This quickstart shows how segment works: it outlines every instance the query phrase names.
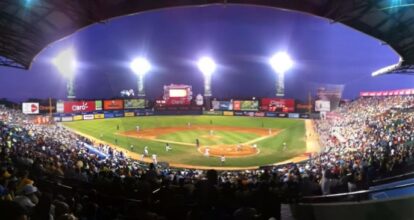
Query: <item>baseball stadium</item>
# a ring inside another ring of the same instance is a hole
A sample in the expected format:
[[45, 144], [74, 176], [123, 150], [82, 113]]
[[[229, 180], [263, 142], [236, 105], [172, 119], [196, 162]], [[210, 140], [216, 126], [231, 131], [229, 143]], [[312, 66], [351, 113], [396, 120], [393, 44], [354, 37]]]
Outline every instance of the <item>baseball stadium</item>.
[[120, 220], [209, 219], [249, 220], [412, 219], [414, 195], [414, 43], [413, 33], [414, 0], [361, 0], [357, 1], [321, 0], [185, 0], [99, 1], [5, 0], [0, 2], [0, 181], [0, 219], [11, 220], [31, 219], [36, 220]]

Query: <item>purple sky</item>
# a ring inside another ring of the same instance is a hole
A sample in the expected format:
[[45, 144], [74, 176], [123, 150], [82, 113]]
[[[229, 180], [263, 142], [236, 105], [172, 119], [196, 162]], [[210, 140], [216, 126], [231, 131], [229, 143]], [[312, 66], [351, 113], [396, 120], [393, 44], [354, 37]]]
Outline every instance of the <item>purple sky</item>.
[[295, 61], [295, 68], [287, 73], [286, 80], [287, 97], [303, 99], [307, 96], [307, 92], [316, 85], [329, 83], [345, 85], [344, 97], [355, 98], [361, 90], [374, 90], [408, 88], [414, 87], [414, 76], [391, 75], [374, 78], [370, 76], [372, 71], [397, 62], [399, 57], [387, 46], [380, 45], [380, 41], [340, 24], [330, 24], [327, 20], [301, 13], [249, 6], [210, 6], [208, 7], [179, 8], [147, 12], [115, 19], [103, 24], [96, 24], [49, 46], [37, 57], [29, 71], [0, 67], [0, 96], [15, 100], [23, 100], [31, 97], [44, 98], [64, 98], [66, 90], [64, 78], [60, 76], [50, 61], [62, 49], [73, 46], [82, 65], [76, 76], [76, 92], [78, 98], [106, 98], [118, 95], [121, 89], [136, 88], [136, 77], [129, 68], [129, 62], [136, 56], [145, 54], [155, 67], [145, 79], [147, 97], [154, 98], [162, 96], [162, 85], [173, 83], [191, 84], [195, 94], [202, 92], [202, 76], [194, 64], [200, 56], [211, 55], [220, 65], [212, 79], [213, 96], [226, 98], [245, 96], [267, 97], [274, 95], [274, 73], [268, 64], [268, 59], [272, 54], [281, 50], [287, 51]]

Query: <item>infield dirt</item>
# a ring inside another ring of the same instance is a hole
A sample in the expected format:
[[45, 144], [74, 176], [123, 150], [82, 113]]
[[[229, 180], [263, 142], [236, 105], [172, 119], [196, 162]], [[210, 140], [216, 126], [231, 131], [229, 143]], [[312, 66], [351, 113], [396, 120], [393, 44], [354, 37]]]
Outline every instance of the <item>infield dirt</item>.
[[[216, 132], [217, 131], [229, 131], [234, 132], [256, 134], [258, 138], [251, 140], [247, 142], [236, 145], [221, 144], [217, 145], [203, 146], [199, 146], [198, 150], [201, 154], [205, 154], [206, 150], [209, 151], [209, 156], [213, 156], [240, 157], [255, 155], [259, 153], [259, 149], [251, 145], [255, 142], [272, 137], [278, 134], [281, 130], [275, 129], [270, 130], [266, 128], [248, 128], [227, 126], [191, 125], [193, 126], [171, 127], [165, 127], [151, 128], [137, 131], [137, 130], [123, 132], [118, 134], [125, 136], [141, 139], [147, 139], [155, 141], [174, 144], [178, 144], [195, 147], [197, 145], [194, 143], [179, 142], [168, 140], [158, 139], [158, 137], [167, 134], [184, 131], [193, 131], [195, 130], [208, 132], [212, 130]], [[223, 137], [215, 135], [208, 135], [212, 138], [218, 139]]]

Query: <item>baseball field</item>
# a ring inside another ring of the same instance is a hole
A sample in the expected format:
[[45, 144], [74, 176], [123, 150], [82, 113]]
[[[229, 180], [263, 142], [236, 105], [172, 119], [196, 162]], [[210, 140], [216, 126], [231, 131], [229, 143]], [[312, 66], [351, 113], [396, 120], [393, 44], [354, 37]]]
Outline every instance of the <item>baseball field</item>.
[[[133, 117], [71, 122], [64, 123], [65, 126], [98, 142], [107, 143], [123, 150], [130, 156], [140, 160], [144, 151], [144, 146], [148, 147], [148, 156], [143, 159], [151, 162], [151, 155], [156, 153], [158, 162], [168, 162], [171, 166], [192, 167], [223, 167], [228, 168], [243, 167], [252, 167], [272, 164], [290, 159], [304, 154], [306, 150], [305, 120], [296, 119], [241, 117], [216, 116], [149, 116], [145, 117]], [[225, 163], [221, 161], [221, 156], [225, 156]], [[171, 148], [168, 152], [166, 149], [167, 143]]]

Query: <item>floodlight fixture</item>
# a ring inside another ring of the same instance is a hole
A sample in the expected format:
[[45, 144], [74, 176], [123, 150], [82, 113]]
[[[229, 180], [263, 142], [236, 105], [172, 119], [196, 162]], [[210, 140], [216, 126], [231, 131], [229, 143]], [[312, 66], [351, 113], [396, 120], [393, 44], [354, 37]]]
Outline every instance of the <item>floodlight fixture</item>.
[[276, 81], [276, 96], [281, 97], [285, 96], [285, 88], [284, 75], [287, 71], [293, 67], [294, 63], [290, 57], [286, 52], [278, 52], [271, 57], [269, 61], [270, 64], [273, 69], [277, 74]]
[[216, 68], [216, 64], [212, 58], [208, 57], [203, 57], [199, 59], [198, 63], [198, 67], [201, 72], [206, 76], [210, 76], [215, 72]]
[[58, 70], [64, 77], [69, 78], [73, 77], [76, 71], [77, 66], [76, 55], [75, 50], [72, 48], [68, 48], [59, 53], [52, 61], [52, 62], [56, 67]]
[[149, 61], [145, 58], [141, 57], [137, 57], [131, 62], [130, 67], [135, 74], [140, 75], [144, 75], [150, 71], [151, 69], [151, 65]]
[[71, 99], [75, 98], [74, 80], [74, 76], [76, 72], [77, 66], [76, 55], [75, 51], [72, 47], [67, 49], [66, 49], [59, 53], [52, 61], [52, 62], [59, 72], [61, 74], [67, 79], [67, 98]]
[[289, 55], [285, 52], [279, 52], [277, 53], [271, 57], [269, 61], [272, 68], [279, 74], [283, 74], [287, 71], [292, 68], [294, 64], [292, 60]]

